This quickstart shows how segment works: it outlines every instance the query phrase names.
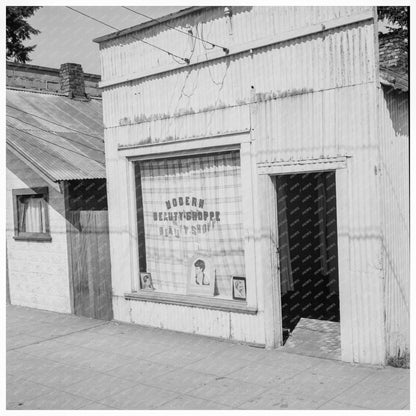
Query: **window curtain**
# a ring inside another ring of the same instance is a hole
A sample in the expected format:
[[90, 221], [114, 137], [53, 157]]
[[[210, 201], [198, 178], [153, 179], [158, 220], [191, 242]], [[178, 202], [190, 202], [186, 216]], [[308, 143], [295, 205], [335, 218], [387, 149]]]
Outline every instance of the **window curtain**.
[[31, 197], [24, 198], [20, 205], [19, 214], [19, 232], [38, 233], [46, 233], [45, 212], [45, 208], [42, 197], [35, 197], [31, 196]]
[[290, 247], [288, 227], [287, 202], [287, 183], [283, 181], [280, 181], [277, 192], [278, 216], [279, 251], [281, 294], [283, 295], [290, 291], [294, 291], [294, 284], [291, 264]]
[[189, 279], [195, 279], [195, 265], [198, 259], [202, 259], [211, 280], [215, 287], [214, 295], [227, 298], [232, 296], [232, 276], [245, 276], [242, 222], [240, 159], [238, 151], [220, 154], [139, 162], [140, 169], [147, 272], [151, 273], [155, 291], [186, 294]]

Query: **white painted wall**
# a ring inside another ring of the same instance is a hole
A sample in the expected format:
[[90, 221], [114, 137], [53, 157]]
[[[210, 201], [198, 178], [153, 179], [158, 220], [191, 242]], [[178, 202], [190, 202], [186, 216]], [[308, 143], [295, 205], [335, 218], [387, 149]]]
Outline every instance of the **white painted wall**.
[[64, 199], [62, 194], [49, 187], [49, 219], [52, 242], [18, 241], [13, 239], [14, 231], [13, 204], [12, 189], [48, 186], [47, 182], [12, 153], [7, 150], [6, 195], [6, 227], [8, 266], [10, 289], [11, 304], [67, 313], [71, 313], [70, 301], [66, 230], [66, 222], [64, 214]]

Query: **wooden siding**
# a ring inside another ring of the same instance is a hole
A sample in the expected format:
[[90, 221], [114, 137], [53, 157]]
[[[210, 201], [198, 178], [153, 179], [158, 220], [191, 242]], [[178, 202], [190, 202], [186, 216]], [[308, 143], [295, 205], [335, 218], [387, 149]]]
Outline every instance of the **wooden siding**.
[[112, 320], [112, 307], [111, 272], [109, 246], [108, 223], [107, 211], [69, 211], [68, 220], [71, 225], [69, 234], [70, 244], [72, 278], [74, 303], [74, 313], [77, 315], [106, 320]]

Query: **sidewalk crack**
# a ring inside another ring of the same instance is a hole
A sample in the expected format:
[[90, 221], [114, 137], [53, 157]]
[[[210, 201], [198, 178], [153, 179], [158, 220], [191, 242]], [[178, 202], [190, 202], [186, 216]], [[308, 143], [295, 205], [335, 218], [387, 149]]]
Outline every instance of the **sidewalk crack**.
[[43, 343], [44, 342], [53, 340], [64, 337], [69, 335], [78, 333], [99, 327], [108, 324], [108, 322], [103, 322], [103, 323], [93, 326], [86, 328], [85, 328], [64, 334], [49, 338], [45, 339], [43, 339], [39, 341], [24, 345], [13, 348], [7, 349], [7, 351], [13, 351], [24, 348], [28, 346], [30, 346]]

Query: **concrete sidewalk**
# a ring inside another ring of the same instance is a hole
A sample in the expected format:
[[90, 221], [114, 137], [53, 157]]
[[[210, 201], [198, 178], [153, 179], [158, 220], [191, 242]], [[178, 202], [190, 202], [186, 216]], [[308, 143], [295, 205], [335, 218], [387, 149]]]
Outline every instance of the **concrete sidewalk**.
[[7, 306], [7, 409], [260, 409], [409, 409], [409, 370], [360, 366], [275, 350], [271, 351], [225, 341], [120, 323], [102, 321], [14, 306]]

